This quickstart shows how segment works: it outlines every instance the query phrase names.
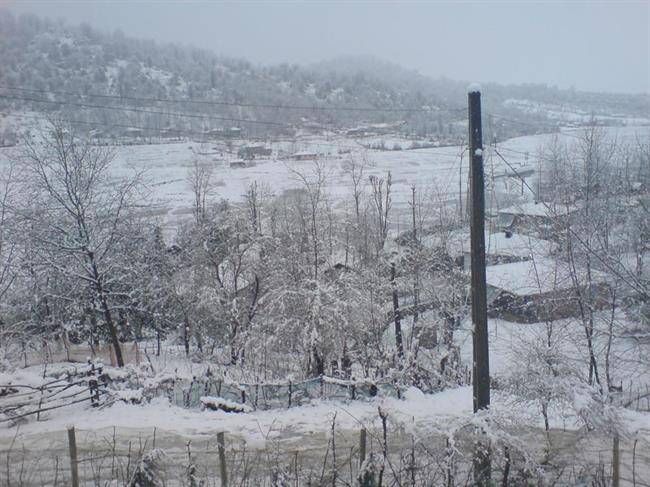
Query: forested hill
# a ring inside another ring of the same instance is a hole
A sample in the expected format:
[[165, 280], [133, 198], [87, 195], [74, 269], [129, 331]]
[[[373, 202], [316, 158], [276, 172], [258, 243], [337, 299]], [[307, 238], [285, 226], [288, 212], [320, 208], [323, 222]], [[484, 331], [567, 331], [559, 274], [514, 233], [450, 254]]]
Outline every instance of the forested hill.
[[[420, 135], [463, 130], [461, 125], [452, 123], [464, 119], [466, 82], [432, 78], [371, 58], [343, 58], [306, 67], [293, 65], [257, 66], [244, 60], [225, 57], [205, 50], [126, 37], [119, 30], [111, 34], [98, 31], [85, 24], [74, 26], [29, 15], [17, 17], [0, 9], [0, 59], [4, 60], [0, 74], [0, 107], [3, 112], [23, 110], [60, 114], [71, 119], [111, 126], [161, 127], [198, 131], [234, 125], [242, 126], [251, 134], [268, 134], [310, 124], [347, 128], [366, 123], [406, 121], [401, 130]], [[502, 135], [546, 130], [567, 112], [577, 121], [591, 114], [644, 117], [650, 112], [648, 95], [619, 95], [582, 93], [537, 85], [503, 86], [490, 84], [485, 87], [485, 109], [508, 120], [500, 120]], [[168, 102], [169, 99], [210, 101], [214, 103]], [[190, 112], [194, 117], [182, 117], [172, 115]], [[246, 120], [269, 123], [245, 124]]]

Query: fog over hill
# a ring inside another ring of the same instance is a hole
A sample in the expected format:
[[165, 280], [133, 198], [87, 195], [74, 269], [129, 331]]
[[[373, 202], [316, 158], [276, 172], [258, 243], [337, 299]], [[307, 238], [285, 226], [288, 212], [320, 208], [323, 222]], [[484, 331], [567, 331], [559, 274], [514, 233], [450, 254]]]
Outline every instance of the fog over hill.
[[[85, 24], [76, 26], [31, 15], [14, 16], [10, 11], [0, 11], [0, 55], [4, 62], [0, 77], [0, 108], [4, 111], [29, 110], [83, 122], [87, 129], [94, 123], [109, 127], [134, 126], [154, 129], [171, 128], [188, 131], [199, 131], [235, 125], [244, 128], [251, 136], [290, 132], [307, 124], [333, 128], [350, 128], [360, 124], [405, 121], [400, 130], [408, 134], [425, 135], [431, 134], [462, 135], [465, 129], [459, 122], [465, 118], [465, 80], [433, 79], [391, 63], [370, 57], [347, 57], [305, 66], [283, 64], [270, 66], [255, 65], [243, 59], [231, 58], [200, 49], [125, 37], [120, 31], [105, 34]], [[629, 95], [577, 92], [544, 85], [524, 85], [508, 86], [489, 84], [484, 87], [484, 111], [495, 116], [487, 125], [488, 137], [493, 130], [499, 138], [551, 130], [559, 124], [580, 124], [593, 115], [604, 117], [603, 123], [621, 124], [619, 117], [646, 117], [650, 111], [650, 98], [646, 95]], [[188, 103], [189, 99], [211, 103]]]

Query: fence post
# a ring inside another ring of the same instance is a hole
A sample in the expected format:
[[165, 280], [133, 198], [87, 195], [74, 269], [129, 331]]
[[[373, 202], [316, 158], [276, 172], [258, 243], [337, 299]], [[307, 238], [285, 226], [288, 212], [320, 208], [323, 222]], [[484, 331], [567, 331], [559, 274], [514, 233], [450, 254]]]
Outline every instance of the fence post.
[[227, 474], [225, 454], [225, 445], [224, 432], [218, 432], [217, 435], [218, 453], [219, 457], [221, 482], [221, 487], [227, 487], [228, 483]]
[[89, 389], [91, 401], [91, 406], [94, 407], [98, 407], [99, 405], [99, 394], [98, 383], [96, 379], [90, 379], [88, 383], [89, 385]]
[[114, 367], [118, 364], [117, 363], [115, 351], [112, 344], [109, 344], [109, 358], [111, 366]]
[[620, 460], [619, 437], [618, 432], [614, 432], [613, 445], [612, 468], [612, 487], [620, 487]]
[[39, 388], [40, 392], [40, 396], [39, 400], [37, 416], [36, 417], [36, 421], [40, 421], [40, 410], [42, 406], [44, 389], [44, 386], [40, 386]]
[[71, 470], [71, 477], [72, 487], [79, 487], [78, 463], [77, 450], [75, 431], [74, 426], [68, 426], [68, 437], [70, 458]]
[[360, 438], [359, 449], [359, 455], [360, 459], [359, 462], [359, 467], [361, 468], [365, 460], [366, 454], [366, 446], [367, 432], [364, 426], [360, 431], [360, 435], [359, 440]]
[[289, 389], [288, 406], [290, 409], [292, 405], [292, 382], [290, 379], [288, 385]]

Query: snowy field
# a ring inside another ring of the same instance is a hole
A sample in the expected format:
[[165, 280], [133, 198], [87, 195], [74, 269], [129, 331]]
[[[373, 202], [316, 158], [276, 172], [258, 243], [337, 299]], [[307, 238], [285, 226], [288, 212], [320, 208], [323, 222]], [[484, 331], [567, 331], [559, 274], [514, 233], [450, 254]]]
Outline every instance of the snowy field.
[[[314, 176], [313, 161], [294, 162], [286, 158], [256, 159], [253, 167], [231, 168], [229, 163], [235, 158], [218, 151], [203, 152], [202, 144], [186, 142], [177, 144], [133, 146], [125, 146], [118, 148], [115, 170], [127, 175], [130, 170], [144, 170], [156, 206], [165, 223], [173, 224], [190, 214], [193, 197], [187, 181], [187, 172], [194, 160], [214, 168], [215, 187], [210, 196], [214, 200], [223, 199], [239, 202], [250, 184], [267, 185], [276, 196], [286, 189], [299, 188], [302, 184], [293, 171], [299, 171], [309, 178]], [[364, 159], [369, 163], [364, 175], [384, 177], [390, 170], [393, 182], [393, 230], [409, 227], [408, 204], [411, 197], [411, 188], [414, 184], [420, 191], [452, 206], [458, 205], [459, 191], [465, 194], [467, 187], [468, 159], [465, 147], [449, 147], [395, 151], [365, 150], [349, 138], [332, 137], [312, 137], [289, 145], [285, 143], [271, 144], [274, 150], [290, 149], [321, 154], [327, 176], [326, 187], [333, 199], [350, 197], [352, 184], [350, 176], [345, 169], [350, 160], [360, 163]], [[530, 169], [537, 170], [534, 163], [537, 150], [552, 139], [553, 135], [537, 135], [511, 139], [499, 145], [498, 150], [516, 170]], [[647, 139], [650, 135], [650, 127], [608, 128], [609, 134], [620, 142], [633, 142], [638, 137]], [[484, 155], [487, 179], [492, 174], [512, 172], [488, 147]], [[560, 140], [575, 144], [577, 130], [570, 130], [560, 136]], [[524, 198], [531, 198], [530, 192], [525, 188]], [[339, 150], [351, 152], [339, 154]]]
[[[393, 214], [391, 219], [392, 229], [396, 231], [409, 226], [408, 204], [411, 197], [411, 188], [414, 184], [421, 194], [454, 207], [466, 199], [468, 156], [464, 147], [447, 147], [394, 151], [367, 150], [353, 139], [332, 134], [327, 136], [307, 136], [291, 141], [279, 141], [268, 144], [273, 150], [273, 157], [256, 159], [251, 167], [231, 167], [231, 162], [239, 160], [235, 154], [226, 152], [224, 144], [187, 142], [161, 144], [117, 146], [113, 169], [116, 175], [128, 177], [140, 172], [153, 206], [151, 211], [159, 220], [160, 224], [170, 229], [190, 216], [193, 198], [188, 181], [188, 172], [194, 163], [213, 168], [213, 187], [209, 197], [214, 201], [224, 199], [234, 202], [240, 201], [250, 184], [254, 182], [267, 187], [277, 195], [288, 189], [301, 187], [302, 183], [294, 172], [298, 171], [309, 179], [314, 177], [314, 161], [291, 161], [286, 154], [308, 152], [319, 154], [327, 176], [326, 189], [333, 199], [350, 198], [352, 180], [346, 171], [349, 161], [366, 162], [365, 177], [372, 175], [384, 178], [390, 170], [393, 183]], [[497, 149], [517, 171], [527, 170], [537, 171], [536, 155], [539, 149], [553, 139], [554, 135], [546, 134], [514, 138], [499, 144]], [[650, 137], [650, 128], [646, 126], [633, 127], [610, 127], [606, 129], [609, 136], [620, 143], [634, 143], [637, 139], [646, 140]], [[490, 176], [513, 172], [488, 146], [484, 153], [486, 179], [489, 183]], [[566, 129], [559, 136], [559, 140], [568, 144], [576, 143], [580, 129]], [[17, 158], [18, 148], [1, 148], [0, 160], [6, 164], [8, 160]], [[523, 195], [510, 194], [508, 198], [529, 200], [533, 197], [525, 186]], [[487, 206], [498, 204], [488, 193]], [[512, 177], [511, 186], [521, 185]], [[526, 180], [533, 187], [533, 176]], [[244, 145], [246, 141], [239, 141], [235, 145]], [[502, 189], [495, 187], [497, 193]]]

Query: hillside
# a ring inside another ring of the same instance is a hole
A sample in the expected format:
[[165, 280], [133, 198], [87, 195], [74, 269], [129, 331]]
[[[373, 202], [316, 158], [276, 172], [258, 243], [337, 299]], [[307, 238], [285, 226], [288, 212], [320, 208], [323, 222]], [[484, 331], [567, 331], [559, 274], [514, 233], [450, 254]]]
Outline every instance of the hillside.
[[[400, 128], [405, 134], [463, 136], [465, 128], [456, 122], [464, 119], [466, 81], [432, 79], [390, 63], [367, 57], [342, 58], [305, 67], [293, 65], [260, 66], [200, 49], [125, 37], [119, 30], [111, 34], [98, 31], [87, 25], [75, 26], [31, 16], [15, 17], [7, 11], [0, 11], [0, 55], [4, 62], [0, 76], [0, 108], [5, 111], [27, 110], [84, 122], [87, 130], [93, 123], [116, 130], [125, 126], [196, 131], [239, 125], [251, 136], [292, 132], [297, 127], [351, 128], [361, 124], [406, 121]], [[562, 123], [581, 123], [592, 115], [607, 116], [606, 124], [622, 124], [621, 120], [612, 117], [647, 117], [650, 107], [649, 96], [584, 93], [539, 85], [505, 86], [490, 84], [485, 91], [484, 109], [495, 116], [487, 128], [501, 138], [528, 133], [547, 131]]]

